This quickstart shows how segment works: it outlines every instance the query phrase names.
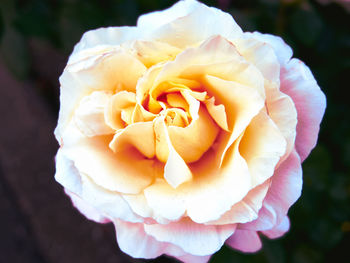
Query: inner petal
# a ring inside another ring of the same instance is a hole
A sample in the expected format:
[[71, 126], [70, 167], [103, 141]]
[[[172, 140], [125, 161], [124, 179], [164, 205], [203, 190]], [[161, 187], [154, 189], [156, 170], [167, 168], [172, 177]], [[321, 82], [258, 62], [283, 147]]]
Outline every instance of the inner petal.
[[200, 106], [197, 119], [193, 121], [186, 127], [168, 126], [169, 135], [170, 139], [175, 149], [179, 154], [185, 161], [187, 163], [194, 162], [201, 158], [201, 157], [213, 144], [215, 140], [220, 129], [216, 123], [212, 119], [208, 112], [204, 106]]

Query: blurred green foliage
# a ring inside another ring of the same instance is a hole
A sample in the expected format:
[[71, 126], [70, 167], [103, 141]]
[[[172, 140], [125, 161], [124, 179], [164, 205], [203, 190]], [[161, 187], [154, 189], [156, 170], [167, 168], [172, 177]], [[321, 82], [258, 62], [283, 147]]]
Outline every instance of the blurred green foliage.
[[[290, 262], [295, 263], [334, 262], [350, 262], [349, 250], [350, 244], [350, 105], [346, 91], [349, 86], [350, 66], [350, 16], [344, 8], [336, 3], [321, 5], [317, 1], [305, 0], [231, 0], [224, 10], [231, 13], [241, 27], [247, 31], [257, 31], [280, 35], [293, 48], [294, 56], [300, 58], [311, 68], [322, 90], [326, 93], [328, 106], [321, 128], [319, 143], [310, 156], [303, 164], [304, 176], [304, 183], [302, 196], [290, 210], [291, 230], [286, 236], [278, 240], [263, 239], [263, 248], [259, 253], [246, 255], [225, 247], [214, 256], [211, 262], [221, 263], [234, 262], [240, 263], [251, 262]], [[31, 41], [39, 39], [67, 58], [83, 33], [88, 30], [105, 26], [135, 25], [137, 17], [143, 13], [166, 8], [174, 2], [167, 0], [97, 0], [93, 1], [75, 0], [0, 0], [0, 54], [8, 67], [18, 78], [32, 80], [38, 77], [30, 46]], [[48, 80], [47, 86], [54, 90], [51, 94], [57, 94], [58, 84], [57, 78]], [[57, 96], [50, 96], [42, 93], [57, 113]], [[202, 1], [210, 6], [220, 6], [220, 1]], [[159, 263], [167, 259], [153, 260]]]

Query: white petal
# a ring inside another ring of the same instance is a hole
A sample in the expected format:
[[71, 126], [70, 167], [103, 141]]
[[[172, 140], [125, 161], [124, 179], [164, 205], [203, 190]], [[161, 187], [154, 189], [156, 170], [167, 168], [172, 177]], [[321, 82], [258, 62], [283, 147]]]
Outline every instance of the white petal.
[[236, 225], [214, 226], [210, 226], [201, 224], [197, 224], [188, 219], [182, 219], [182, 220], [164, 225], [156, 224], [148, 225], [144, 225], [145, 232], [161, 242], [169, 242], [181, 248], [186, 252], [194, 255], [201, 256], [209, 255], [219, 250], [222, 246], [228, 237], [232, 235], [236, 229]]

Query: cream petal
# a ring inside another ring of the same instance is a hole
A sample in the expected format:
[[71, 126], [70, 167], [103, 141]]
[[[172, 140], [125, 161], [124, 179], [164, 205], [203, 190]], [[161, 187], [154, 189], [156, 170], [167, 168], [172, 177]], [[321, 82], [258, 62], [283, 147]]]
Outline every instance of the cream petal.
[[73, 192], [78, 195], [81, 195], [82, 189], [81, 178], [79, 172], [75, 166], [74, 167], [74, 162], [65, 156], [63, 152], [62, 148], [60, 148], [57, 153], [55, 160], [56, 160], [56, 167], [55, 180], [59, 183], [66, 189], [69, 191]]
[[149, 13], [138, 18], [137, 26], [142, 29], [151, 32], [147, 32], [147, 38], [154, 40], [159, 40], [181, 48], [195, 44], [211, 37], [211, 36], [219, 34], [230, 39], [240, 36], [242, 32], [241, 28], [236, 24], [231, 15], [227, 14], [216, 8], [210, 8], [196, 1], [189, 0], [185, 1], [181, 1], [170, 8], [164, 11]]
[[250, 36], [262, 42], [264, 42], [272, 46], [279, 61], [281, 65], [283, 65], [288, 62], [291, 58], [293, 54], [293, 52], [291, 48], [286, 44], [282, 38], [274, 35], [267, 34], [263, 34], [259, 32], [255, 32], [251, 33], [249, 32], [245, 32], [244, 35], [248, 37]]
[[265, 112], [261, 111], [258, 115], [254, 117], [245, 131], [241, 142], [239, 148], [241, 154], [246, 161], [247, 162], [252, 179], [252, 188], [264, 182], [273, 175], [277, 164], [286, 151], [286, 141], [278, 128]]
[[170, 221], [154, 211], [149, 205], [146, 198], [144, 193], [142, 192], [143, 193], [130, 195], [131, 194], [123, 194], [122, 196], [123, 198], [128, 204], [135, 214], [139, 215], [144, 218], [144, 222], [148, 224], [158, 223], [163, 224], [168, 224]]
[[231, 132], [230, 134], [224, 137], [219, 150], [218, 151], [221, 157], [221, 162], [222, 162], [228, 149], [232, 144], [244, 130], [251, 121], [253, 117], [257, 115], [264, 105], [264, 100], [257, 91], [252, 88], [243, 86], [235, 82], [224, 80], [208, 75], [203, 79], [209, 94], [213, 94], [216, 100], [225, 105], [226, 112], [227, 116], [228, 128]]
[[199, 47], [187, 49], [178, 55], [174, 61], [166, 63], [157, 77], [155, 85], [174, 77], [176, 77], [199, 80], [203, 76], [208, 75], [212, 75], [225, 80], [234, 81], [243, 85], [256, 89], [265, 100], [264, 79], [261, 73], [254, 65], [250, 63], [241, 56], [234, 45], [226, 39], [221, 36], [215, 36], [202, 43]]
[[172, 221], [180, 219], [184, 215], [186, 208], [185, 198], [179, 194], [177, 194], [177, 190], [175, 189], [163, 179], [159, 179], [150, 186], [145, 189], [144, 193], [147, 203], [155, 213], [159, 214], [162, 217]]
[[223, 225], [228, 224], [243, 223], [250, 222], [254, 220], [258, 217], [258, 213], [262, 206], [265, 197], [271, 183], [268, 179], [266, 182], [250, 190], [248, 194], [244, 198], [244, 199], [232, 206], [231, 209], [221, 216], [219, 220], [211, 221], [204, 224], [212, 225]]
[[[164, 169], [164, 177], [169, 184], [174, 188], [177, 188], [179, 185], [192, 179], [192, 174], [186, 163], [173, 147], [171, 140], [169, 137], [168, 131], [163, 118], [159, 117], [154, 120], [154, 130], [156, 138], [156, 152], [158, 159], [166, 163]], [[171, 127], [167, 128], [170, 129]]]
[[144, 225], [145, 232], [161, 242], [167, 242], [179, 247], [189, 254], [200, 256], [205, 256], [214, 253], [220, 249], [228, 237], [232, 235], [236, 229], [236, 225], [212, 226], [197, 224], [188, 219], [185, 218], [181, 220], [164, 225], [158, 224]]
[[133, 222], [142, 222], [145, 220], [143, 218], [135, 214], [130, 207], [127, 202], [123, 199], [121, 194], [114, 191], [110, 191], [95, 184], [93, 180], [81, 173], [82, 183], [82, 193], [80, 197], [88, 204], [89, 204], [100, 212], [101, 214], [110, 219], [114, 219], [118, 218], [126, 221]]
[[237, 48], [240, 54], [247, 60], [256, 66], [260, 70], [264, 77], [267, 81], [278, 82], [279, 84], [280, 69], [280, 65], [275, 53], [273, 47], [266, 43], [255, 39], [250, 33], [244, 33], [242, 38], [232, 40], [234, 44]]
[[115, 134], [112, 141], [110, 142], [109, 147], [116, 153], [125, 151], [125, 149], [132, 147], [136, 148], [141, 153], [148, 158], [153, 158], [155, 155], [155, 139], [153, 126], [153, 122], [137, 122], [139, 123], [134, 123], [121, 130]]
[[[200, 106], [198, 114], [197, 112], [198, 117], [195, 119], [186, 127], [169, 126], [168, 129], [170, 140], [177, 153], [179, 154], [186, 163], [190, 163], [199, 160], [204, 153], [212, 146], [219, 132], [219, 128], [213, 120], [207, 111], [204, 106]], [[191, 112], [191, 105], [190, 110]]]
[[163, 254], [174, 256], [174, 257], [183, 256], [186, 254], [182, 249], [170, 243], [157, 241], [155, 238], [147, 234], [144, 229], [144, 225], [140, 223], [132, 223], [116, 219], [113, 223], [115, 226], [117, 239], [119, 247], [123, 252], [135, 258], [143, 258], [150, 259], [158, 257]]
[[82, 214], [87, 218], [98, 223], [109, 223], [110, 221], [109, 219], [104, 216], [96, 209], [89, 204], [84, 201], [84, 200], [72, 192], [68, 191], [70, 190], [65, 189], [65, 193], [69, 196], [74, 207]]
[[106, 125], [104, 114], [105, 109], [108, 104], [111, 94], [99, 91], [96, 91], [82, 99], [74, 114], [74, 121], [79, 130], [85, 135], [89, 137], [100, 135], [110, 134], [114, 133], [113, 129]]
[[294, 147], [295, 140], [296, 136], [296, 128], [298, 120], [297, 119], [297, 112], [294, 103], [291, 98], [287, 95], [281, 92], [277, 89], [274, 89], [267, 92], [267, 100], [266, 105], [268, 114], [277, 126], [283, 136], [286, 140], [287, 144], [285, 153], [281, 160], [282, 162], [290, 154]]
[[226, 131], [229, 131], [227, 122], [227, 118], [226, 114], [225, 107], [223, 104], [215, 105], [215, 98], [213, 97], [208, 100], [205, 101], [205, 104], [209, 113], [211, 116], [215, 121], [219, 127]]
[[126, 48], [130, 50], [146, 67], [150, 67], [154, 65], [159, 63], [173, 60], [180, 51], [182, 50], [178, 48], [163, 42], [155, 41], [135, 41], [131, 43], [126, 43]]
[[[76, 72], [75, 73], [81, 82], [87, 87], [94, 90], [114, 91], [122, 86], [123, 90], [131, 91], [135, 92], [136, 84], [138, 80], [145, 72], [147, 68], [136, 58], [130, 54], [121, 50], [109, 53], [102, 56], [98, 59], [94, 65], [89, 68]], [[129, 65], [126, 68], [125, 65]]]
[[[65, 187], [66, 193], [71, 197], [73, 204], [77, 207], [80, 212], [90, 219], [100, 222], [105, 222], [109, 220], [106, 218], [119, 218], [133, 222], [143, 222], [143, 218], [135, 214], [130, 208], [128, 204], [118, 192], [111, 192], [96, 185], [93, 181], [83, 174], [79, 172], [72, 160], [68, 158], [65, 149], [60, 149], [56, 157], [56, 173], [55, 178], [61, 185]], [[114, 209], [117, 205], [118, 209]]]
[[78, 44], [76, 44], [73, 51], [69, 61], [75, 60], [75, 56], [84, 50], [94, 48], [99, 48], [99, 46], [115, 46], [120, 45], [125, 42], [130, 41], [137, 39], [141, 39], [144, 31], [143, 31], [136, 27], [122, 26], [124, 27], [113, 27], [101, 28], [93, 30], [87, 31], [82, 37]]
[[146, 159], [135, 150], [129, 150], [119, 153], [115, 153], [107, 146], [112, 138], [111, 136], [97, 136], [89, 138], [80, 133], [73, 123], [67, 127], [63, 136], [63, 141], [65, 153], [68, 158], [73, 161], [77, 169], [88, 176], [98, 185], [106, 189], [123, 193], [138, 193], [151, 183], [156, 175], [157, 171], [153, 166], [154, 161]]
[[[220, 216], [226, 212], [236, 203], [243, 199], [250, 189], [250, 177], [247, 165], [245, 161], [240, 155], [238, 151], [238, 143], [236, 143], [233, 150], [228, 153], [228, 164], [221, 169], [217, 169], [215, 161], [215, 152], [210, 150], [201, 158], [200, 163], [197, 162], [190, 165], [193, 176], [192, 181], [182, 184], [178, 188], [171, 190], [171, 187], [163, 180], [158, 181], [144, 190], [147, 201], [152, 208], [166, 218], [173, 220], [180, 217], [186, 209], [189, 217], [196, 223], [203, 223], [219, 219]], [[162, 195], [165, 199], [164, 202], [158, 201]], [[171, 205], [166, 204], [171, 199]], [[174, 211], [179, 211], [174, 215]]]
[[124, 91], [120, 91], [111, 97], [107, 106], [105, 110], [105, 120], [107, 124], [108, 125], [112, 128], [116, 130], [118, 130], [124, 128], [125, 124], [125, 122], [122, 118], [121, 113], [123, 109], [127, 109], [131, 107], [134, 107], [136, 103], [136, 98], [135, 93], [131, 92]]
[[57, 126], [54, 133], [58, 142], [62, 145], [62, 137], [66, 127], [67, 127], [71, 120], [75, 109], [78, 105], [82, 98], [89, 95], [92, 90], [83, 85], [74, 73], [67, 71], [69, 70], [64, 70], [63, 74], [60, 76], [59, 81], [61, 86], [60, 89], [60, 108], [58, 121]]

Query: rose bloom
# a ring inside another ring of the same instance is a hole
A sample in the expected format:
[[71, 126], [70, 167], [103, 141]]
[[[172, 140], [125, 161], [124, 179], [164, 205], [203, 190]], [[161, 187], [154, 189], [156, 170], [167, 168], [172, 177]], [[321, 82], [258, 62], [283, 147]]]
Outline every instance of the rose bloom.
[[166, 254], [185, 262], [205, 262], [226, 243], [230, 247], [245, 252], [255, 252], [261, 248], [260, 234], [274, 239], [281, 236], [289, 229], [288, 210], [301, 194], [302, 182], [301, 162], [307, 157], [316, 143], [319, 127], [325, 108], [325, 98], [308, 67], [301, 61], [292, 57], [292, 49], [278, 37], [266, 34], [243, 32], [230, 15], [192, 0], [184, 0], [164, 11], [147, 14], [139, 17], [136, 27], [116, 27], [102, 28], [85, 33], [71, 55], [60, 79], [61, 87], [59, 119], [55, 134], [60, 144], [56, 159], [56, 180], [62, 185], [74, 204], [87, 218], [101, 223], [110, 222], [114, 224], [120, 249], [135, 258], [153, 258]]

